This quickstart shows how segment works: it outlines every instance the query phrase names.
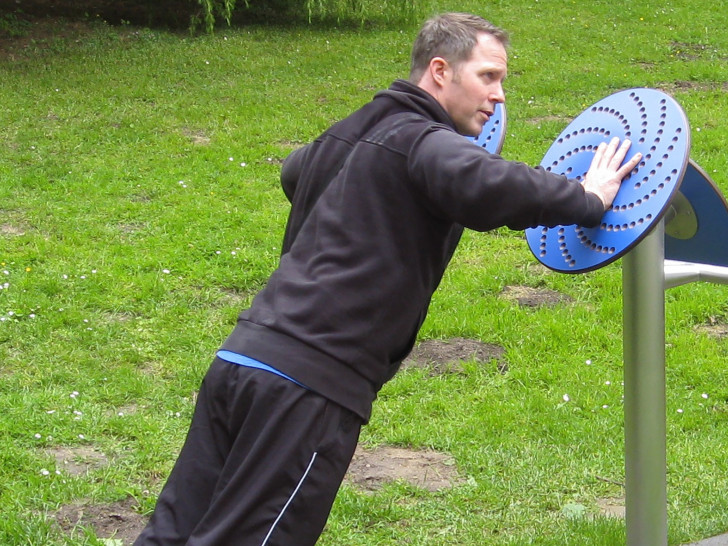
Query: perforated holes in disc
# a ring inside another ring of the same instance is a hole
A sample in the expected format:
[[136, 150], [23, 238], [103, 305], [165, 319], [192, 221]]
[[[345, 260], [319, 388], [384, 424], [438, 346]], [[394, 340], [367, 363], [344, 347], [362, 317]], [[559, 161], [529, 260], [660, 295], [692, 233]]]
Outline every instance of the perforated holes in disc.
[[504, 105], [500, 103], [496, 103], [493, 116], [486, 122], [480, 135], [476, 138], [468, 137], [473, 143], [485, 149], [489, 152], [495, 154], [500, 154], [505, 137], [506, 123], [506, 113]]
[[583, 181], [598, 145], [615, 137], [633, 141], [627, 157], [641, 151], [643, 158], [641, 162], [623, 182], [611, 208], [604, 214], [600, 227], [586, 228], [578, 225], [534, 228], [526, 230], [526, 237], [531, 251], [545, 266], [560, 272], [575, 273], [593, 270], [615, 261], [636, 245], [663, 216], [684, 175], [689, 156], [690, 138], [688, 121], [681, 107], [668, 95], [657, 90], [638, 88], [616, 93], [598, 102], [578, 116], [561, 134], [547, 152], [540, 165], [547, 170]]

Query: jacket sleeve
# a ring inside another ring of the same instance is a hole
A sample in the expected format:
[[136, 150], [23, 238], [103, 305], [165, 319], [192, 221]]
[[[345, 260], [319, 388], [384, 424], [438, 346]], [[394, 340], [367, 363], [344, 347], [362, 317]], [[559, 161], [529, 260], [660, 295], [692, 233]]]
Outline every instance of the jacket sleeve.
[[289, 202], [293, 202], [293, 198], [300, 178], [303, 166], [312, 146], [313, 143], [293, 151], [286, 158], [283, 163], [281, 171], [281, 186]]
[[445, 129], [431, 128], [415, 141], [409, 155], [408, 164], [411, 183], [415, 185], [415, 194], [421, 196], [426, 207], [436, 216], [449, 219], [471, 229], [485, 231], [502, 226], [520, 230], [531, 227], [579, 224], [589, 228], [598, 225], [604, 213], [602, 201], [596, 194], [586, 192], [578, 181], [551, 173], [540, 167], [533, 168], [519, 162], [508, 161], [469, 142], [460, 135]]

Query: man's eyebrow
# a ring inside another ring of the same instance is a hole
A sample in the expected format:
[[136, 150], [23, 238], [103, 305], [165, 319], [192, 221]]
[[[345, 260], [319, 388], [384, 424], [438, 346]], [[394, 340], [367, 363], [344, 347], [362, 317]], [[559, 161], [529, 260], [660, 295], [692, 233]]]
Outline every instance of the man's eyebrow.
[[494, 66], [490, 66], [488, 67], [484, 67], [481, 71], [481, 73], [485, 74], [486, 73], [497, 73], [502, 74], [504, 80], [508, 76], [508, 72], [507, 68], [503, 67]]

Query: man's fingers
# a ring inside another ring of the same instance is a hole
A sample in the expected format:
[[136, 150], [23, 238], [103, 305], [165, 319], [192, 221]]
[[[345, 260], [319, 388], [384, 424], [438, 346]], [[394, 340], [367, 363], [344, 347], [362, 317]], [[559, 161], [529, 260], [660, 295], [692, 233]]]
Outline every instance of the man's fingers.
[[[621, 160], [616, 164], [613, 163], [616, 155], [621, 152], [621, 149], [618, 150], [619, 138], [615, 136], [609, 143], [603, 142], [599, 144], [595, 152], [595, 155], [592, 161], [592, 167], [599, 169], [606, 168], [610, 168], [614, 170], [618, 167], [621, 162]], [[622, 160], [626, 154], [626, 149], [622, 157]]]
[[600, 168], [605, 154], [607, 147], [606, 143], [602, 142], [598, 146], [595, 152], [594, 158], [592, 159], [591, 168]]
[[[620, 147], [616, 149], [613, 155], [609, 164], [610, 168], [617, 169], [622, 163], [628, 151], [631, 146], [631, 141], [625, 139]], [[615, 139], [611, 142], [614, 143], [614, 140], [619, 140]]]
[[623, 165], [622, 164], [632, 144], [630, 140], [626, 138], [619, 146], [619, 138], [615, 137], [608, 143], [602, 142], [598, 147], [593, 162], [593, 166], [597, 168], [605, 168], [614, 171], [616, 175], [620, 180], [627, 176], [634, 168], [638, 164], [642, 157], [640, 153], [635, 154], [628, 162]]
[[642, 158], [642, 153], [636, 153], [630, 160], [619, 168], [616, 173], [619, 179], [623, 179], [635, 168]]

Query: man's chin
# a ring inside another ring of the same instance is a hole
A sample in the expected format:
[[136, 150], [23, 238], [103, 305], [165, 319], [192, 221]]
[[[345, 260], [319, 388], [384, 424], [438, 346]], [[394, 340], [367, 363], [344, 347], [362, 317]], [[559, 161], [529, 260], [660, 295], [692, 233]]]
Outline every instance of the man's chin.
[[483, 126], [478, 127], [480, 128], [471, 128], [467, 130], [465, 131], [467, 132], [460, 132], [465, 136], [476, 138], [479, 137], [482, 132]]
[[463, 136], [476, 138], [479, 137], [482, 132], [484, 126], [487, 121], [482, 124], [475, 120], [470, 126], [465, 126], [456, 124], [456, 131]]

